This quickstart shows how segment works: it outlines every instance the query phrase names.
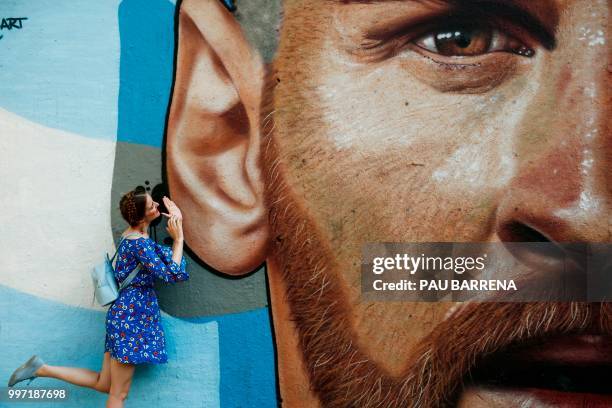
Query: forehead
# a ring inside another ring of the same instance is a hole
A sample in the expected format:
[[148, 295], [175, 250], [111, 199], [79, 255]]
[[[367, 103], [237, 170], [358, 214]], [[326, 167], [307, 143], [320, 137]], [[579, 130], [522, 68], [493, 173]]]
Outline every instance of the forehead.
[[[386, 13], [411, 12], [416, 13], [435, 10], [442, 12], [451, 12], [455, 10], [477, 13], [483, 10], [489, 10], [496, 9], [499, 13], [517, 14], [527, 18], [532, 17], [540, 21], [547, 29], [554, 30], [559, 21], [559, 16], [566, 9], [577, 3], [584, 3], [588, 6], [595, 5], [589, 1], [581, 0], [430, 0], [282, 0], [283, 15], [282, 28], [290, 27], [292, 32], [296, 30], [306, 33], [301, 29], [306, 27], [311, 28], [320, 18], [328, 20], [326, 26], [318, 25], [317, 29], [310, 33], [315, 34], [324, 32], [326, 28], [334, 28], [334, 16], [337, 12], [349, 10], [354, 11], [365, 10], [369, 12], [382, 11]], [[300, 15], [303, 19], [298, 26], [292, 18], [296, 15]], [[597, 1], [598, 5], [606, 5], [606, 1]], [[281, 30], [281, 35], [287, 34], [287, 30]], [[358, 14], [354, 12], [353, 17], [358, 18]]]

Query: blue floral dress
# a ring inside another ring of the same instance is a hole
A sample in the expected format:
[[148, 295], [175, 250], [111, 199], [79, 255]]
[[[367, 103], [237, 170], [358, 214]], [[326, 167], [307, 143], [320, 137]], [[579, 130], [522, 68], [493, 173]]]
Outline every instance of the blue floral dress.
[[137, 239], [124, 239], [119, 245], [115, 270], [115, 276], [119, 284], [141, 263], [143, 267], [129, 285], [120, 292], [119, 296], [109, 309], [106, 316], [106, 327], [105, 350], [110, 352], [111, 357], [123, 363], [139, 364], [144, 363], [162, 364], [167, 362], [165, 339], [157, 297], [153, 287], [154, 279], [158, 278], [168, 282], [188, 281], [189, 276], [185, 269], [186, 262], [184, 256], [180, 265], [173, 261], [171, 248], [158, 244], [149, 238], [139, 238]]

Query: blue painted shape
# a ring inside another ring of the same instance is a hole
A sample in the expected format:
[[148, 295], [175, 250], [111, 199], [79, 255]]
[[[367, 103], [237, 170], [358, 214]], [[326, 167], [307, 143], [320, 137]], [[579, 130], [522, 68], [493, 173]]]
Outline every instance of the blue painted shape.
[[222, 0], [223, 5], [230, 11], [232, 12], [236, 10], [237, 8], [233, 0]]
[[[48, 364], [84, 367], [96, 370], [101, 368], [104, 349], [104, 312], [70, 306], [47, 300], [0, 285], [0, 347], [3, 353], [0, 368], [0, 385], [5, 386], [13, 370], [24, 362], [33, 354], [39, 354]], [[141, 365], [137, 367], [126, 406], [147, 408], [154, 407], [220, 407], [219, 389], [220, 384], [218, 323], [214, 320], [195, 323], [165, 315], [161, 318], [168, 339], [167, 346], [169, 363], [161, 365]], [[104, 406], [106, 395], [90, 389], [75, 386], [49, 378], [38, 378], [28, 387], [67, 388], [70, 396], [69, 401], [59, 404], [63, 407]], [[0, 403], [3, 407], [13, 407], [14, 403]], [[45, 403], [32, 405], [45, 407]], [[25, 382], [16, 386], [25, 387]], [[232, 391], [241, 390], [241, 386]]]
[[257, 408], [277, 407], [275, 362], [268, 307], [246, 312], [226, 315], [215, 318], [193, 318], [188, 320], [194, 322], [207, 322], [215, 319], [219, 325], [221, 361], [221, 386], [220, 390], [222, 407], [236, 408], [259, 407]]
[[2, 0], [0, 7], [1, 17], [27, 17], [21, 30], [0, 31], [3, 37], [0, 41], [0, 81], [2, 88], [0, 95], [0, 107], [43, 125], [72, 132], [86, 136], [111, 140], [116, 139], [117, 121], [117, 102], [119, 79], [119, 35], [117, 21], [118, 0], [79, 2], [72, 0]]
[[118, 117], [117, 140], [161, 147], [172, 82], [174, 50], [174, 15], [175, 5], [167, 0], [123, 0], [119, 7], [119, 25], [121, 49], [120, 76], [120, 84], [118, 106]]

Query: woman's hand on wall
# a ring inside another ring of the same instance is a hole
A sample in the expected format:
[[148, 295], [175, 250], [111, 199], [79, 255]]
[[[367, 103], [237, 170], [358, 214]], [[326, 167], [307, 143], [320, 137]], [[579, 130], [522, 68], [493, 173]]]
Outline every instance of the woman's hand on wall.
[[168, 211], [168, 213], [162, 213], [164, 216], [169, 217], [173, 216], [177, 217], [181, 222], [182, 220], [182, 213], [178, 206], [171, 200], [167, 197], [165, 196], [164, 195], [163, 200], [165, 206]]

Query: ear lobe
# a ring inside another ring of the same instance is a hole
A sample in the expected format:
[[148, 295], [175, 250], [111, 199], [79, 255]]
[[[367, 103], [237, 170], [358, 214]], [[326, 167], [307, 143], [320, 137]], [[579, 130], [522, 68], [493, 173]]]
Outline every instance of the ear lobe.
[[179, 13], [179, 26], [176, 75], [170, 110], [166, 140], [166, 168], [170, 193], [184, 214], [184, 229], [186, 241], [192, 250], [205, 262], [221, 272], [236, 275], [250, 272], [264, 261], [268, 242], [268, 223], [264, 204], [259, 152], [260, 144], [259, 109], [264, 80], [264, 68], [260, 56], [252, 50], [234, 18], [218, 0], [184, 0]]

